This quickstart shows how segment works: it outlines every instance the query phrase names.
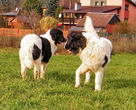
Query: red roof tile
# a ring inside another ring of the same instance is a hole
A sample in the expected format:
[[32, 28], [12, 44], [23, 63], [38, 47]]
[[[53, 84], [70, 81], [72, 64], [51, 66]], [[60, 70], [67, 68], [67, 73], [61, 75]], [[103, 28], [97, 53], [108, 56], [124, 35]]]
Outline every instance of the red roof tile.
[[90, 16], [92, 19], [94, 26], [95, 27], [106, 27], [110, 22], [114, 16], [116, 16], [116, 18], [115, 22], [119, 22], [120, 20], [119, 19], [116, 15], [117, 14], [109, 13], [87, 13], [85, 17], [82, 18], [84, 19], [79, 20], [77, 24], [77, 26], [81, 26], [80, 27], [84, 26], [85, 21], [86, 17], [86, 16]]

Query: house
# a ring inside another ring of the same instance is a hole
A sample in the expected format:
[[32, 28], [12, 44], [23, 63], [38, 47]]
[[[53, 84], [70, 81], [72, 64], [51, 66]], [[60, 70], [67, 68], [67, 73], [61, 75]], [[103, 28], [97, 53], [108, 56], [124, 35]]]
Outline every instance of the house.
[[136, 19], [136, 4], [129, 0], [123, 0], [122, 3], [121, 8], [119, 12], [119, 17], [121, 21], [128, 21], [128, 23], [133, 24], [135, 24], [136, 25], [135, 21]]
[[[78, 0], [81, 2], [82, 6], [122, 6], [122, 5], [125, 0]], [[128, 0], [129, 2], [133, 2], [135, 5], [136, 1], [134, 0]]]
[[100, 7], [92, 6], [81, 6], [80, 9], [76, 10], [75, 9], [71, 9], [67, 10], [67, 9], [62, 11], [61, 14], [62, 12], [62, 24], [67, 25], [69, 24], [70, 26], [75, 25], [77, 24], [78, 20], [82, 19], [88, 12], [99, 13], [114, 13], [115, 14], [119, 12], [120, 8], [120, 6], [104, 6]]
[[18, 16], [14, 19], [11, 21], [11, 27], [16, 28], [30, 28], [31, 26], [30, 22], [31, 24], [31, 19], [28, 17], [26, 16], [20, 15]]
[[118, 14], [119, 17], [121, 21], [129, 21], [127, 22], [132, 24], [135, 23], [136, 15], [135, 11], [136, 13], [136, 3], [132, 2], [134, 1], [128, 0], [114, 0], [114, 3], [113, 0], [107, 0], [107, 6], [115, 5], [118, 6], [116, 5], [120, 6], [120, 10], [117, 10], [119, 11], [114, 13]]
[[82, 4], [82, 6], [121, 6], [121, 1], [123, 0], [85, 0], [87, 1], [83, 0], [80, 0], [80, 1]]
[[[81, 4], [81, 6], [78, 10], [72, 9], [66, 9], [62, 11], [62, 20], [63, 24], [75, 25], [78, 19], [82, 18], [89, 12], [109, 13], [113, 13], [117, 15], [121, 21], [127, 21], [132, 24], [136, 23], [135, 22], [136, 16], [136, 4], [133, 2], [129, 0], [100, 0], [80, 0]], [[86, 2], [88, 3], [85, 3]]]
[[16, 11], [10, 11], [12, 12], [0, 13], [0, 17], [1, 16], [5, 19], [7, 26], [8, 27], [12, 27], [11, 23], [13, 19], [14, 20], [18, 14], [18, 12]]
[[76, 25], [77, 26], [72, 26], [70, 29], [70, 31], [84, 31], [84, 26], [83, 28], [86, 18], [86, 16], [90, 16], [92, 18], [93, 24], [97, 32], [106, 32], [110, 33], [112, 32], [112, 28], [115, 26], [113, 25], [117, 23], [121, 21], [120, 20], [116, 14], [110, 13], [94, 13], [90, 12], [86, 14], [87, 15], [82, 18], [84, 19], [79, 20]]
[[35, 17], [33, 17], [22, 15], [21, 16], [19, 10], [16, 10], [14, 11], [2, 13], [0, 13], [0, 16], [2, 16], [6, 22], [7, 26], [5, 27], [14, 28], [32, 28], [33, 24], [34, 26], [37, 20], [37, 18]]
[[80, 2], [82, 5], [83, 6], [91, 6], [91, 0], [85, 0], [87, 1], [83, 0], [80, 0]]

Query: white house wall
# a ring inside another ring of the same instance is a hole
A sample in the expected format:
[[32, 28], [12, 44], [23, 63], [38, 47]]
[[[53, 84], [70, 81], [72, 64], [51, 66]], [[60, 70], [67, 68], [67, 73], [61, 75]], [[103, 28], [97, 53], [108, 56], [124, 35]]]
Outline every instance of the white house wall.
[[121, 6], [122, 4], [122, 0], [107, 0], [107, 6]]
[[80, 0], [80, 1], [83, 7], [84, 6], [90, 6], [91, 2], [91, 0]]

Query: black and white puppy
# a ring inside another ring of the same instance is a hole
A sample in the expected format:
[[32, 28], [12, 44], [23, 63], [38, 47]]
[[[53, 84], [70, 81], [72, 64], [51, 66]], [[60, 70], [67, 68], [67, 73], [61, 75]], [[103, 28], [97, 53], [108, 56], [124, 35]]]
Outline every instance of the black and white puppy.
[[33, 34], [29, 34], [23, 37], [21, 41], [21, 47], [19, 51], [19, 54], [21, 66], [21, 74], [23, 79], [25, 79], [26, 75], [26, 72], [27, 68], [31, 69], [34, 65], [34, 79], [43, 78], [44, 78], [44, 73], [50, 58], [54, 55], [54, 54], [57, 49], [57, 45], [66, 41], [63, 35], [63, 32], [60, 30], [56, 28], [55, 28], [47, 31], [46, 34], [38, 36], [39, 35]]
[[110, 41], [108, 39], [101, 37], [98, 36], [93, 26], [92, 21], [90, 17], [87, 17], [86, 20], [84, 28], [85, 29], [84, 31], [86, 32], [72, 32], [68, 35], [68, 39], [66, 43], [65, 48], [76, 54], [77, 53], [79, 53], [82, 63], [78, 69], [76, 71], [76, 82], [75, 87], [79, 87], [80, 85], [80, 75], [86, 73], [86, 78], [85, 83], [88, 83], [90, 79], [90, 72], [94, 72], [95, 74], [95, 90], [101, 90], [102, 80], [104, 72], [104, 70], [107, 64], [110, 60], [111, 53], [112, 49], [112, 45]]

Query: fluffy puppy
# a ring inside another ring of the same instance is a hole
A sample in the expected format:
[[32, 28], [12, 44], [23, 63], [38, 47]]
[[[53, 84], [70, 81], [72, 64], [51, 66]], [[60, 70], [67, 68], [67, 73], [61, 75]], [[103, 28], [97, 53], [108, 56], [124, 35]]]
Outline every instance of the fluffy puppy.
[[99, 37], [96, 32], [93, 26], [91, 18], [87, 16], [86, 21], [84, 27], [84, 31], [86, 32], [72, 32], [68, 35], [68, 39], [65, 46], [66, 49], [69, 50], [75, 54], [79, 53], [80, 58], [82, 62], [82, 63], [78, 69], [76, 71], [76, 81], [75, 87], [79, 87], [80, 85], [80, 75], [86, 73], [86, 78], [85, 83], [88, 83], [90, 79], [90, 72], [94, 72], [95, 74], [95, 90], [101, 90], [102, 80], [105, 68], [107, 64], [110, 60], [111, 56], [112, 46], [111, 42], [107, 39], [102, 37]]
[[61, 30], [55, 28], [47, 31], [46, 34], [39, 36], [35, 34], [29, 34], [23, 37], [21, 41], [21, 47], [19, 51], [19, 54], [21, 66], [21, 74], [23, 79], [25, 79], [26, 75], [26, 71], [29, 67], [30, 70], [34, 65], [34, 79], [44, 78], [44, 73], [50, 58], [52, 57], [57, 49], [57, 45], [66, 41]]

